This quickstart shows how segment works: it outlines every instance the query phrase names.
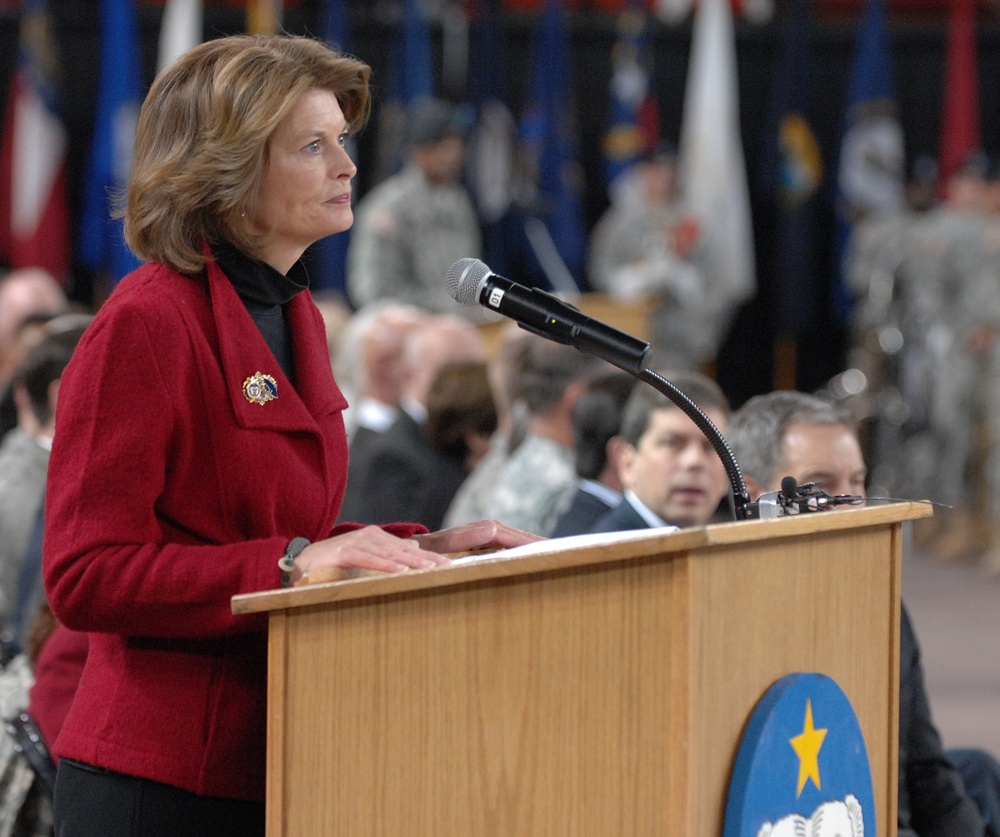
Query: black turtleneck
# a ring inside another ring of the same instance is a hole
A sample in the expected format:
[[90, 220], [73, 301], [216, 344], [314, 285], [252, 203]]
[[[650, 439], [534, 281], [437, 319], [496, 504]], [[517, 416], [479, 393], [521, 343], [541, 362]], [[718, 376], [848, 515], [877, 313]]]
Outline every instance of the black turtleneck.
[[228, 243], [212, 244], [212, 252], [222, 270], [231, 282], [275, 357], [285, 375], [294, 383], [294, 366], [291, 341], [284, 307], [297, 293], [308, 288], [309, 280], [305, 266], [298, 260], [285, 276], [266, 263], [249, 257]]

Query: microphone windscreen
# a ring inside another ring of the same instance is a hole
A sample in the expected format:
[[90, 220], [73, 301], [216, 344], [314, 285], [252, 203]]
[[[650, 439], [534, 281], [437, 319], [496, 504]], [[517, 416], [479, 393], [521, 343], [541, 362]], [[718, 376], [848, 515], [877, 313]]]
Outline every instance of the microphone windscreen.
[[798, 494], [798, 484], [794, 477], [790, 476], [786, 476], [782, 478], [781, 485], [781, 490], [786, 500], [791, 500]]
[[446, 286], [449, 294], [459, 303], [465, 305], [476, 305], [479, 301], [479, 293], [483, 282], [491, 273], [490, 268], [481, 260], [473, 258], [464, 258], [457, 261], [449, 268], [446, 278]]

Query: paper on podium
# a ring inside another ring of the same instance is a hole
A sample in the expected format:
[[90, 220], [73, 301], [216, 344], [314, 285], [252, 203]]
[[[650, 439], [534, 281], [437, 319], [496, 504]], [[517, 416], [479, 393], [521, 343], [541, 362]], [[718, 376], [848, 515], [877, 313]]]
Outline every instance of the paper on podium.
[[655, 535], [668, 534], [679, 530], [677, 526], [664, 526], [664, 527], [604, 533], [594, 533], [542, 540], [518, 547], [495, 551], [479, 551], [452, 557], [449, 566], [471, 563], [501, 556], [505, 559], [558, 552], [593, 546], [608, 545], [643, 539]]
[[[550, 554], [584, 547], [616, 544], [640, 539], [659, 534], [667, 534], [679, 530], [675, 525], [656, 528], [619, 532], [587, 534], [542, 540], [518, 547], [497, 550], [493, 549], [477, 550], [466, 553], [448, 554], [450, 561], [441, 568], [484, 561], [490, 559], [507, 559], [539, 554]], [[340, 581], [365, 577], [385, 575], [376, 571], [334, 566], [318, 568], [295, 583], [295, 587]]]

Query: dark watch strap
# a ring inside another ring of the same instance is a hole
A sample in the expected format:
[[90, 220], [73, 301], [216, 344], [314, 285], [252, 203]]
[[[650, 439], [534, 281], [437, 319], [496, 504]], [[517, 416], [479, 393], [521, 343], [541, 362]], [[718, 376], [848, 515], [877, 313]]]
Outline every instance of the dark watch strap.
[[291, 586], [291, 574], [294, 569], [294, 564], [295, 560], [298, 556], [311, 542], [307, 539], [303, 537], [296, 537], [289, 542], [282, 557], [279, 559], [278, 564], [281, 571], [281, 587], [287, 587]]

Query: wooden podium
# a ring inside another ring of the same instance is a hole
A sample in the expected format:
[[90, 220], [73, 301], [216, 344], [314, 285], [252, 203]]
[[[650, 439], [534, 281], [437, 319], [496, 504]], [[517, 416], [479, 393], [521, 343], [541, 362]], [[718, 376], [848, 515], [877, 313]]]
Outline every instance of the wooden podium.
[[552, 540], [542, 552], [516, 558], [500, 553], [485, 560], [401, 575], [370, 577], [234, 597], [234, 612], [270, 612], [267, 781], [268, 837], [525, 837], [635, 835], [715, 837], [721, 833], [728, 782], [741, 732], [756, 702], [772, 683], [789, 672], [812, 671], [828, 674], [843, 688], [859, 720], [871, 763], [879, 835], [895, 835], [901, 523], [931, 513], [925, 505], [902, 503], [862, 509], [720, 525], [668, 533], [632, 533], [631, 540], [569, 549]]

